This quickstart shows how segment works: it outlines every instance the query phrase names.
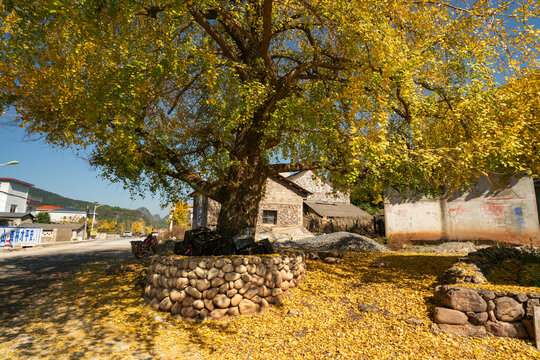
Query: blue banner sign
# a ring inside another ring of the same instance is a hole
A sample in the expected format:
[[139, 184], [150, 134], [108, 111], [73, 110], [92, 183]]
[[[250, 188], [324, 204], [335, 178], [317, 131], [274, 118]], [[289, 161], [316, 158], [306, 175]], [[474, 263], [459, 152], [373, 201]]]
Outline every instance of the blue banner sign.
[[0, 227], [0, 248], [6, 248], [18, 246], [33, 246], [37, 244], [41, 243], [42, 229], [37, 227]]

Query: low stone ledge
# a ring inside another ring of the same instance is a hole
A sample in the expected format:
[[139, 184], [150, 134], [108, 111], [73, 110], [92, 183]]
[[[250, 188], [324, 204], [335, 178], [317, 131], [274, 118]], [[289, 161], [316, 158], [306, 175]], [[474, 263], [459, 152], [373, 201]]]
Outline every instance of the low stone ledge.
[[460, 258], [458, 262], [451, 266], [444, 274], [442, 279], [443, 283], [449, 284], [464, 283], [487, 283], [486, 275], [496, 266], [503, 261], [509, 259], [518, 259], [522, 258], [525, 247], [513, 248], [515, 247], [489, 247], [470, 253], [465, 257]]
[[145, 301], [155, 309], [171, 313], [174, 317], [186, 320], [217, 320], [232, 316], [258, 313], [265, 310], [272, 304], [280, 303], [289, 290], [297, 286], [304, 277], [306, 270], [305, 257], [302, 252], [289, 252], [278, 254], [255, 256], [206, 257], [167, 256], [155, 255], [148, 270], [145, 291]]
[[532, 328], [533, 307], [539, 304], [540, 300], [537, 293], [523, 293], [485, 290], [446, 285], [440, 285], [435, 288], [434, 298], [437, 306], [434, 311], [434, 320], [440, 330], [459, 336], [484, 336], [488, 334], [500, 337], [525, 338], [535, 339]]

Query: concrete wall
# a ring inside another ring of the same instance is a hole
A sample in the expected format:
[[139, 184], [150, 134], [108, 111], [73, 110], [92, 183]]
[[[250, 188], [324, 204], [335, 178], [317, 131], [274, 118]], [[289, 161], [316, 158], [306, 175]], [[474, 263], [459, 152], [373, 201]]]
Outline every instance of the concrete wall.
[[477, 188], [468, 193], [458, 194], [452, 198], [432, 199], [424, 197], [415, 200], [411, 200], [399, 194], [390, 192], [385, 200], [385, 223], [387, 237], [396, 241], [433, 240], [488, 240], [520, 244], [530, 244], [532, 239], [533, 244], [540, 246], [540, 230], [536, 196], [533, 182], [531, 178], [522, 178], [512, 182], [509, 186], [501, 190], [492, 190], [486, 179], [480, 180]]
[[[69, 227], [65, 226], [60, 226], [64, 224], [62, 224], [58, 227], [54, 227], [54, 225], [41, 225], [41, 227], [47, 227], [44, 229], [42, 229], [42, 242], [45, 243], [62, 242], [66, 242], [80, 240], [84, 240], [84, 228], [77, 229], [73, 229]], [[101, 240], [102, 239], [107, 237], [101, 236]], [[100, 235], [101, 233], [97, 234]], [[34, 224], [39, 225], [40, 224]]]
[[10, 212], [12, 204], [17, 206], [17, 207], [15, 212], [20, 213], [26, 212], [26, 202], [28, 195], [29, 186], [15, 182], [11, 181], [2, 181], [0, 184], [0, 212]]
[[46, 210], [36, 211], [36, 215], [41, 212], [48, 212], [52, 223], [78, 223], [81, 219], [86, 218], [86, 212], [72, 212], [62, 211]]

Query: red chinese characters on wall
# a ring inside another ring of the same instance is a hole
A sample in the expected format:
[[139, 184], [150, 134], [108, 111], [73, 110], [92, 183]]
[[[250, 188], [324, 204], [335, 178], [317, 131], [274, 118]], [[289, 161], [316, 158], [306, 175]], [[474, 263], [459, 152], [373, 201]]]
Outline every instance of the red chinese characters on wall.
[[491, 224], [501, 225], [504, 224], [504, 206], [501, 204], [481, 204], [481, 213], [485, 220], [486, 220]]

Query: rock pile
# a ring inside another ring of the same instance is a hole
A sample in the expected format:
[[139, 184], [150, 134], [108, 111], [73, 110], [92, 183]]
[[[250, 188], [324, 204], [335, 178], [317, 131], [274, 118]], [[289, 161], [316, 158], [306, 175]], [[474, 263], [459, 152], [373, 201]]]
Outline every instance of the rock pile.
[[459, 336], [485, 336], [489, 333], [495, 336], [519, 338], [533, 338], [533, 324], [532, 319], [534, 306], [538, 306], [540, 301], [540, 293], [524, 293], [484, 290], [478, 290], [456, 286], [443, 285], [436, 287], [434, 296], [437, 306], [434, 311], [434, 320], [440, 330]]
[[507, 259], [519, 259], [523, 256], [522, 248], [500, 247], [488, 247], [468, 254], [467, 257], [460, 258], [458, 262], [448, 269], [443, 276], [443, 282], [447, 284], [464, 283], [468, 282], [477, 283], [483, 283], [487, 282], [486, 275], [497, 265], [501, 262]]
[[359, 251], [363, 252], [367, 251], [376, 252], [385, 252], [389, 251], [388, 248], [365, 236], [347, 232], [336, 232], [317, 236], [281, 242], [274, 245], [284, 248], [289, 248], [300, 249], [304, 251], [337, 251], [341, 252], [352, 251]]
[[306, 259], [311, 260], [321, 260], [327, 263], [332, 264], [340, 264], [342, 261], [343, 257], [343, 253], [336, 251], [320, 251], [316, 252], [307, 252], [305, 253], [306, 257]]
[[281, 302], [287, 291], [300, 283], [306, 271], [304, 254], [300, 252], [261, 256], [201, 257], [167, 256], [154, 256], [148, 271], [145, 289], [145, 301], [155, 309], [169, 312], [174, 316], [183, 320], [208, 319], [217, 320], [242, 314], [255, 314], [267, 309], [272, 304]]

